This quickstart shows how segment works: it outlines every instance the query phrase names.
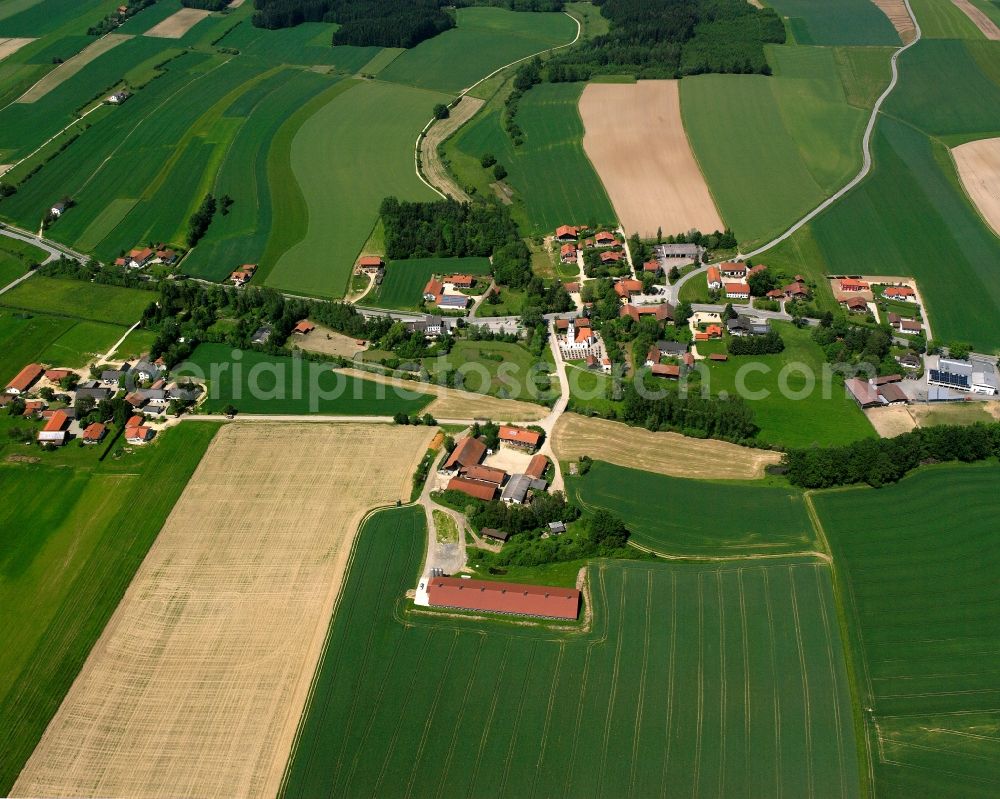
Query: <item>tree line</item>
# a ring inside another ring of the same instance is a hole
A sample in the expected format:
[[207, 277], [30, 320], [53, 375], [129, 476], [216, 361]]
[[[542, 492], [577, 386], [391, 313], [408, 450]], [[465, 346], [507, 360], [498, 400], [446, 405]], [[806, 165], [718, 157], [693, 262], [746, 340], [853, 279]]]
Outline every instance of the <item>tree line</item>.
[[709, 72], [771, 74], [764, 50], [764, 44], [785, 42], [784, 24], [773, 8], [759, 9], [743, 0], [594, 0], [610, 23], [610, 31], [556, 56], [548, 62], [547, 77], [552, 82], [587, 80], [598, 74], [629, 74], [641, 78], [670, 78]]
[[705, 398], [699, 394], [684, 396], [677, 392], [668, 392], [663, 398], [653, 398], [655, 389], [662, 391], [662, 383], [652, 387], [650, 391], [641, 392], [633, 382], [629, 380], [624, 387], [623, 399], [618, 416], [620, 420], [654, 431], [676, 431], [688, 436], [703, 438], [708, 437], [740, 443], [752, 443], [760, 429], [755, 423], [753, 411], [743, 399], [738, 397], [723, 399], [715, 397]]
[[921, 464], [958, 461], [968, 463], [1000, 456], [1000, 423], [978, 423], [968, 426], [945, 426], [922, 428], [888, 439], [864, 439], [844, 446], [790, 450], [784, 454], [782, 464], [787, 478], [793, 485], [811, 489], [866, 483], [876, 488], [896, 482]]
[[454, 17], [441, 7], [446, 4], [437, 0], [254, 0], [255, 12], [252, 19], [254, 26], [271, 29], [293, 27], [305, 22], [337, 22], [341, 27], [333, 34], [332, 45], [344, 45], [395, 47], [411, 47], [454, 26]]

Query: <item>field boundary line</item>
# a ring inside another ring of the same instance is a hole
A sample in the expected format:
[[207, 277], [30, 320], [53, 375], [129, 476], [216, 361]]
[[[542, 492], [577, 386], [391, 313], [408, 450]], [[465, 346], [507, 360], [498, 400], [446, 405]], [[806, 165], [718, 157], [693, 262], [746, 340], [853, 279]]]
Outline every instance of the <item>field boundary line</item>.
[[523, 674], [520, 695], [518, 699], [517, 712], [509, 731], [510, 739], [508, 744], [498, 788], [498, 796], [502, 797], [506, 788], [507, 781], [518, 740], [517, 732], [522, 718], [526, 697], [528, 693], [528, 686], [533, 672], [532, 668], [538, 649], [539, 640], [534, 638], [526, 667]]
[[542, 730], [541, 743], [532, 780], [529, 799], [535, 796], [538, 779], [544, 761], [552, 712], [560, 682], [562, 662], [565, 654], [566, 642], [560, 640], [558, 653], [549, 690], [549, 698], [546, 709], [546, 714]]
[[772, 686], [774, 733], [775, 796], [780, 799], [782, 791], [781, 720], [780, 694], [777, 683], [778, 677], [775, 648], [775, 633], [770, 595], [769, 574], [768, 569], [762, 569], [764, 596], [764, 601], [768, 625], [768, 631], [770, 663], [770, 674]]
[[481, 735], [475, 763], [471, 774], [466, 793], [467, 798], [472, 796], [480, 768], [482, 757], [491, 728], [493, 719], [500, 695], [500, 688], [506, 669], [513, 637], [507, 636], [504, 651], [497, 674], [492, 693], [492, 699], [487, 716], [483, 724], [483, 731]]
[[622, 646], [624, 637], [625, 598], [627, 593], [627, 582], [631, 570], [625, 568], [622, 572], [614, 658], [610, 684], [610, 693], [607, 699], [607, 707], [605, 717], [604, 734], [600, 765], [595, 793], [600, 796], [607, 764], [607, 757], [612, 720], [616, 701], [620, 670]]
[[653, 570], [647, 570], [647, 588], [643, 645], [643, 654], [637, 710], [633, 732], [632, 756], [627, 795], [633, 796], [636, 777], [636, 771], [639, 759], [638, 749], [643, 713], [649, 657], [651, 610], [653, 587]]
[[788, 575], [792, 609], [792, 618], [795, 630], [795, 640], [800, 669], [800, 678], [803, 701], [804, 728], [803, 733], [806, 752], [805, 762], [807, 778], [808, 796], [812, 798], [815, 794], [813, 767], [812, 746], [810, 690], [807, 665], [805, 658], [801, 624], [795, 579], [795, 567], [791, 565], [788, 569]]
[[725, 599], [723, 591], [722, 570], [715, 571], [717, 597], [719, 609], [719, 640], [720, 674], [719, 680], [720, 690], [720, 722], [718, 795], [725, 796], [726, 742], [725, 732], [727, 723], [726, 711], [727, 707], [726, 652], [726, 630]]
[[903, 53], [918, 43], [922, 37], [921, 27], [910, 5], [910, 0], [903, 0], [906, 10], [914, 24], [915, 32], [914, 39], [895, 50], [890, 58], [891, 79], [888, 85], [877, 99], [873, 107], [862, 138], [862, 166], [858, 173], [844, 186], [806, 214], [780, 235], [747, 254], [737, 253], [737, 258], [746, 259], [755, 257], [767, 251], [788, 239], [795, 233], [858, 186], [872, 172], [873, 160], [871, 152], [871, 141], [881, 107], [897, 86], [899, 77], [898, 60]]
[[[577, 18], [567, 12], [561, 12], [574, 21], [577, 26], [576, 36], [570, 42], [541, 50], [508, 63], [500, 67], [460, 92], [452, 103], [452, 106], [481, 84], [510, 67], [543, 54], [570, 47], [578, 42], [582, 33], [582, 24]], [[414, 148], [414, 166], [417, 177], [429, 188], [436, 193], [443, 199], [447, 199], [447, 196], [429, 182], [421, 172], [420, 153], [421, 143], [428, 131], [437, 121], [436, 117], [432, 117], [418, 134]], [[451, 133], [452, 137], [466, 124], [474, 118], [476, 114]]]
[[670, 646], [668, 662], [668, 683], [665, 732], [666, 743], [661, 773], [661, 799], [667, 799], [667, 777], [672, 739], [670, 734], [673, 718], [673, 704], [675, 677], [675, 665], [677, 634], [677, 579], [676, 570], [671, 570], [671, 603]]
[[[817, 593], [820, 600], [819, 605], [826, 643], [828, 667], [835, 695], [839, 693], [840, 686], [836, 668], [829, 618], [823, 597], [824, 593], [819, 569], [814, 569]], [[839, 702], [834, 701], [834, 718], [836, 726], [838, 759], [840, 766], [840, 777], [841, 795], [846, 797], [848, 793], [845, 778], [846, 769], [843, 736], [841, 726], [842, 720]]]
[[752, 697], [749, 658], [749, 645], [747, 625], [746, 603], [743, 579], [744, 568], [739, 568], [737, 572], [737, 580], [739, 591], [742, 653], [744, 680], [744, 762], [748, 774], [751, 761], [750, 736], [751, 701]]
[[704, 721], [704, 686], [705, 652], [704, 621], [705, 617], [703, 588], [702, 579], [705, 573], [700, 571], [697, 575], [697, 595], [698, 605], [697, 618], [698, 632], [697, 703], [697, 713], [694, 738], [695, 742], [694, 759], [692, 767], [692, 796], [699, 796], [702, 741], [702, 736]]
[[[686, 555], [669, 553], [628, 540], [627, 545], [639, 550], [670, 561], [699, 563], [720, 563], [740, 561], [777, 560], [788, 558], [814, 558], [828, 563], [832, 558], [822, 551], [810, 550], [781, 553], [758, 553], [723, 555], [716, 556], [706, 555]], [[580, 502], [587, 509], [593, 509], [584, 502]]]

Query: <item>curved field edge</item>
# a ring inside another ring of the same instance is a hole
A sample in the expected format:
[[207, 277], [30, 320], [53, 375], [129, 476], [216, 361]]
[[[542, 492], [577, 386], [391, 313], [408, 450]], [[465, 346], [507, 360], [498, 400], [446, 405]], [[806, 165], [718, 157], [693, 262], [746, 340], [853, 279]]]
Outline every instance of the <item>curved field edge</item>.
[[338, 82], [308, 101], [293, 113], [277, 132], [267, 156], [267, 170], [272, 212], [274, 221], [259, 264], [258, 281], [264, 282], [281, 256], [304, 238], [308, 229], [309, 207], [291, 166], [291, 150], [293, 140], [305, 122], [330, 101], [359, 82], [354, 79], [345, 79]]
[[409, 795], [477, 795], [488, 785], [507, 795], [654, 795], [666, 786], [691, 793], [697, 776], [725, 796], [749, 788], [756, 795], [772, 793], [779, 786], [796, 795], [808, 795], [811, 786], [825, 785], [830, 796], [858, 796], [857, 765], [848, 715], [847, 679], [832, 609], [829, 569], [814, 560], [786, 558], [763, 564], [675, 564], [596, 560], [587, 569], [593, 617], [591, 629], [578, 631], [514, 619], [472, 619], [413, 608], [403, 594], [414, 586], [427, 534], [421, 508], [402, 508], [374, 514], [363, 528], [282, 787], [281, 797], [380, 795], [388, 790]]
[[[112, 458], [89, 469], [76, 467], [70, 475], [58, 466], [0, 464], [0, 527], [4, 553], [0, 560], [0, 613], [5, 619], [5, 646], [0, 654], [0, 794], [7, 795], [21, 769], [55, 713], [217, 431], [218, 424], [186, 425], [170, 431], [159, 441], [119, 465]], [[138, 475], [133, 457], [144, 459]], [[11, 524], [7, 514], [17, 514], [17, 524]]]

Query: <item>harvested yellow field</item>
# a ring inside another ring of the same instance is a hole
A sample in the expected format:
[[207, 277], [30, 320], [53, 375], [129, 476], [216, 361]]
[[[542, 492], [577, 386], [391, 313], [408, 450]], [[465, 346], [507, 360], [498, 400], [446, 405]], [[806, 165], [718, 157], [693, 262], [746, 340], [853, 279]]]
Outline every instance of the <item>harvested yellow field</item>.
[[14, 796], [145, 797], [272, 797], [276, 796], [339, 592], [358, 525], [370, 508], [409, 498], [411, 476], [435, 431], [424, 427], [274, 423], [234, 423], [219, 431], [82, 670], [13, 788]]
[[169, 17], [163, 20], [145, 32], [144, 36], [162, 38], [180, 38], [199, 22], [210, 15], [210, 11], [192, 8], [182, 8]]
[[406, 391], [434, 395], [436, 399], [425, 410], [438, 419], [488, 419], [507, 422], [525, 422], [541, 420], [550, 413], [548, 408], [532, 403], [495, 397], [422, 382], [401, 380], [361, 370], [345, 369], [344, 373], [358, 378], [398, 387]]
[[0, 37], [0, 60], [3, 60], [31, 42], [35, 41], [35, 38], [4, 38]]
[[132, 35], [110, 33], [96, 40], [79, 53], [63, 62], [39, 80], [20, 97], [14, 102], [21, 103], [34, 103], [80, 71], [88, 64], [128, 39], [132, 38]]
[[985, 37], [989, 40], [1000, 40], [1000, 30], [997, 26], [986, 13], [979, 9], [968, 0], [952, 0], [955, 6], [959, 8], [976, 26]]
[[969, 142], [954, 148], [952, 152], [962, 184], [981, 215], [994, 231], [1000, 236], [1000, 138], [991, 138]]
[[471, 202], [469, 195], [459, 186], [443, 163], [438, 153], [439, 146], [477, 113], [484, 104], [483, 100], [466, 95], [460, 101], [456, 107], [452, 109], [448, 118], [434, 123], [420, 142], [421, 165], [424, 175], [429, 183], [439, 191], [461, 202]]
[[873, 0], [876, 6], [886, 15], [897, 31], [903, 43], [909, 43], [915, 36], [915, 27], [912, 19], [907, 10], [904, 0]]
[[747, 448], [721, 441], [696, 439], [669, 432], [652, 432], [620, 423], [597, 418], [590, 418], [566, 412], [560, 418], [553, 431], [552, 446], [555, 456], [561, 460], [574, 460], [583, 455], [617, 465], [670, 476], [699, 479], [750, 479], [762, 477], [766, 466], [780, 462], [780, 453]]
[[628, 84], [588, 84], [581, 96], [579, 108], [585, 129], [584, 148], [604, 184], [626, 234], [638, 233], [645, 238], [655, 236], [657, 231], [686, 231], [693, 228], [708, 232], [724, 229], [724, 225], [691, 149], [682, 123], [678, 80], [651, 80]]

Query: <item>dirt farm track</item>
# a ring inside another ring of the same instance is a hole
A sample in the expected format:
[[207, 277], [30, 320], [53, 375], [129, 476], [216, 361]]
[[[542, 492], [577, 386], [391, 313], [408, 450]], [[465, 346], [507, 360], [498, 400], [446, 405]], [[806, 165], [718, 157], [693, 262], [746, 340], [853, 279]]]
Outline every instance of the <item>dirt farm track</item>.
[[433, 435], [433, 429], [389, 425], [234, 424], [221, 428], [13, 789], [12, 796], [275, 797], [337, 598], [359, 522], [370, 508], [408, 498], [410, 477]]
[[632, 84], [588, 84], [579, 101], [579, 111], [585, 127], [584, 148], [602, 180], [622, 225], [628, 235], [655, 236], [659, 227], [665, 232], [685, 231], [694, 228], [703, 231], [723, 230], [724, 226], [689, 144], [682, 122], [678, 80], [645, 80]]

